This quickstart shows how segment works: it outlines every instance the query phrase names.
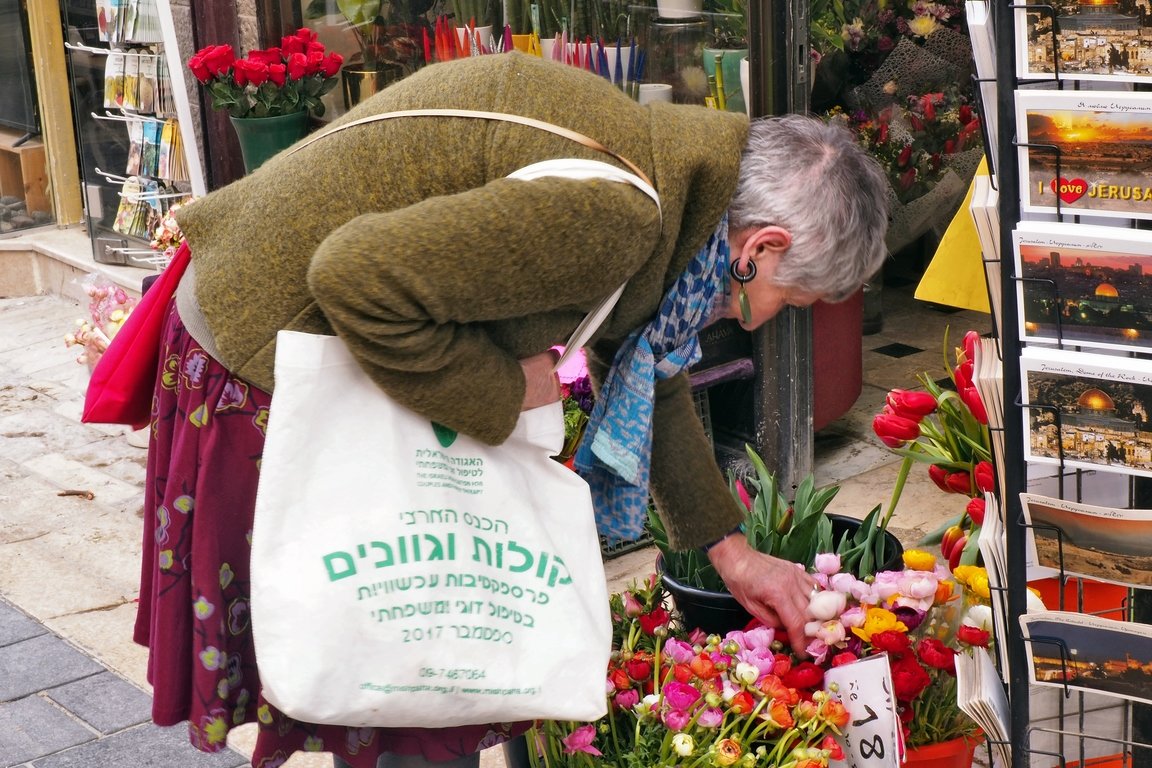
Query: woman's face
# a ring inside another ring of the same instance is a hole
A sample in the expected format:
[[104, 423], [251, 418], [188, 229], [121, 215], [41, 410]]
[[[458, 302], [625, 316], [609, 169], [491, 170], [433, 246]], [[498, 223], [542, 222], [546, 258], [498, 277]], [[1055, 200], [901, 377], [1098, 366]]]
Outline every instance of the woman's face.
[[729, 274], [730, 288], [723, 316], [736, 319], [744, 330], [753, 330], [773, 318], [786, 306], [807, 307], [822, 299], [820, 294], [812, 293], [778, 286], [773, 279], [780, 260], [787, 252], [792, 243], [790, 233], [782, 228], [772, 226], [756, 229], [748, 229], [737, 232], [730, 238], [731, 262], [736, 264], [739, 272], [745, 275], [749, 270], [745, 265], [749, 263], [755, 263], [756, 275], [742, 286], [746, 293], [751, 317], [747, 322], [742, 317], [740, 302], [741, 283]]

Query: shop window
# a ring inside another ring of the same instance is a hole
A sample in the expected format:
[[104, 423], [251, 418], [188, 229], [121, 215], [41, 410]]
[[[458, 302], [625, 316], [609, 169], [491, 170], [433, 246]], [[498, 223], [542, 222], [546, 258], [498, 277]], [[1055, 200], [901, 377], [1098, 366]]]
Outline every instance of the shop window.
[[44, 147], [40, 140], [40, 123], [37, 108], [35, 76], [30, 53], [31, 46], [24, 0], [0, 0], [0, 73], [5, 74], [0, 79], [0, 234], [51, 223], [53, 218], [48, 190], [47, 164]]

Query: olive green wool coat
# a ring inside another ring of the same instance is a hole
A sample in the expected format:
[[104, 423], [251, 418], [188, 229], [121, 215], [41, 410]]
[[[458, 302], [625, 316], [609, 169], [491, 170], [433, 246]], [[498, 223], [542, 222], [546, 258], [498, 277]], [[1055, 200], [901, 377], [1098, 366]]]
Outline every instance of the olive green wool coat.
[[[664, 294], [713, 231], [734, 192], [747, 126], [745, 117], [703, 108], [662, 104], [640, 107], [601, 78], [571, 67], [516, 53], [472, 58], [428, 67], [359, 105], [340, 122], [400, 109], [463, 108], [512, 113], [548, 121], [590, 136], [641, 167], [660, 191], [663, 217], [647, 196], [628, 184], [553, 178], [525, 181], [504, 178], [525, 165], [550, 158], [577, 157], [614, 162], [605, 154], [535, 128], [474, 118], [408, 117], [355, 126], [267, 162], [254, 173], [181, 209], [176, 217], [193, 251], [193, 262], [177, 293], [180, 314], [194, 338], [237, 375], [265, 390], [273, 389], [274, 340], [280, 329], [340, 335], [372, 379], [398, 401], [433, 420], [494, 445], [506, 439], [517, 420], [526, 385], [518, 361], [564, 341], [587, 311], [626, 280], [628, 287], [590, 349], [590, 369], [600, 381], [621, 339], [653, 317]], [[687, 548], [718, 539], [741, 520], [693, 407], [686, 374], [657, 384], [651, 489], [675, 546]]]

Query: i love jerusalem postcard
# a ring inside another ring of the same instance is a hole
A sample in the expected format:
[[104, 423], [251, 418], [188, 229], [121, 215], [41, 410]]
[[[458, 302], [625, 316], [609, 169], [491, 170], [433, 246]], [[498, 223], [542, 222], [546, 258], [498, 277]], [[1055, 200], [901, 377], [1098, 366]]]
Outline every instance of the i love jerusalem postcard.
[[1152, 93], [1083, 91], [1020, 90], [1016, 92], [1017, 132], [1020, 142], [1021, 210], [1026, 213], [1051, 213], [1135, 219], [1152, 219]]

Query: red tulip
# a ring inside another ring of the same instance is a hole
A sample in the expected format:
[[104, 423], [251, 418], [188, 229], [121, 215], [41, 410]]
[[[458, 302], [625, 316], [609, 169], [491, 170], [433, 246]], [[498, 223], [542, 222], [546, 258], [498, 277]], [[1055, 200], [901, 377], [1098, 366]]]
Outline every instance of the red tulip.
[[880, 413], [873, 419], [873, 429], [877, 436], [890, 448], [898, 448], [908, 441], [914, 440], [920, 436], [919, 422], [891, 413]]
[[976, 347], [980, 344], [980, 336], [977, 331], [971, 330], [964, 335], [962, 345], [965, 360], [969, 360], [974, 361]]
[[928, 473], [933, 482], [944, 492], [952, 492], [952, 489], [947, 485], [946, 480], [948, 473], [943, 467], [933, 464], [928, 467]]
[[899, 416], [918, 421], [936, 410], [938, 404], [935, 398], [928, 392], [894, 389], [889, 392], [886, 399], [886, 403], [893, 413]]
[[974, 363], [970, 359], [964, 361], [957, 365], [953, 372], [953, 378], [958, 392], [964, 389], [972, 386], [972, 378]]
[[936, 118], [935, 106], [931, 98], [931, 97], [926, 96], [923, 101], [923, 110], [925, 121], [934, 121]]
[[959, 539], [955, 543], [948, 558], [949, 569], [954, 571], [960, 564], [960, 561], [968, 542], [968, 537], [966, 533]]
[[971, 475], [967, 472], [961, 471], [948, 473], [945, 479], [946, 485], [954, 492], [969, 495], [971, 494], [972, 484]]
[[904, 168], [910, 162], [912, 151], [912, 144], [906, 144], [898, 155], [897, 162], [897, 168]]
[[974, 386], [962, 387], [958, 392], [961, 400], [979, 423], [985, 425], [989, 422], [986, 409], [978, 390]]
[[947, 528], [942, 538], [940, 546], [942, 556], [946, 559], [950, 559], [953, 550], [958, 542], [964, 538], [965, 534], [964, 530], [960, 525], [956, 524]]
[[987, 461], [980, 461], [975, 466], [973, 472], [977, 488], [983, 492], [991, 492], [995, 490], [995, 476], [993, 467], [991, 463]]
[[971, 499], [966, 508], [966, 512], [976, 526], [982, 526], [986, 510], [986, 503], [984, 498], [976, 497]]

